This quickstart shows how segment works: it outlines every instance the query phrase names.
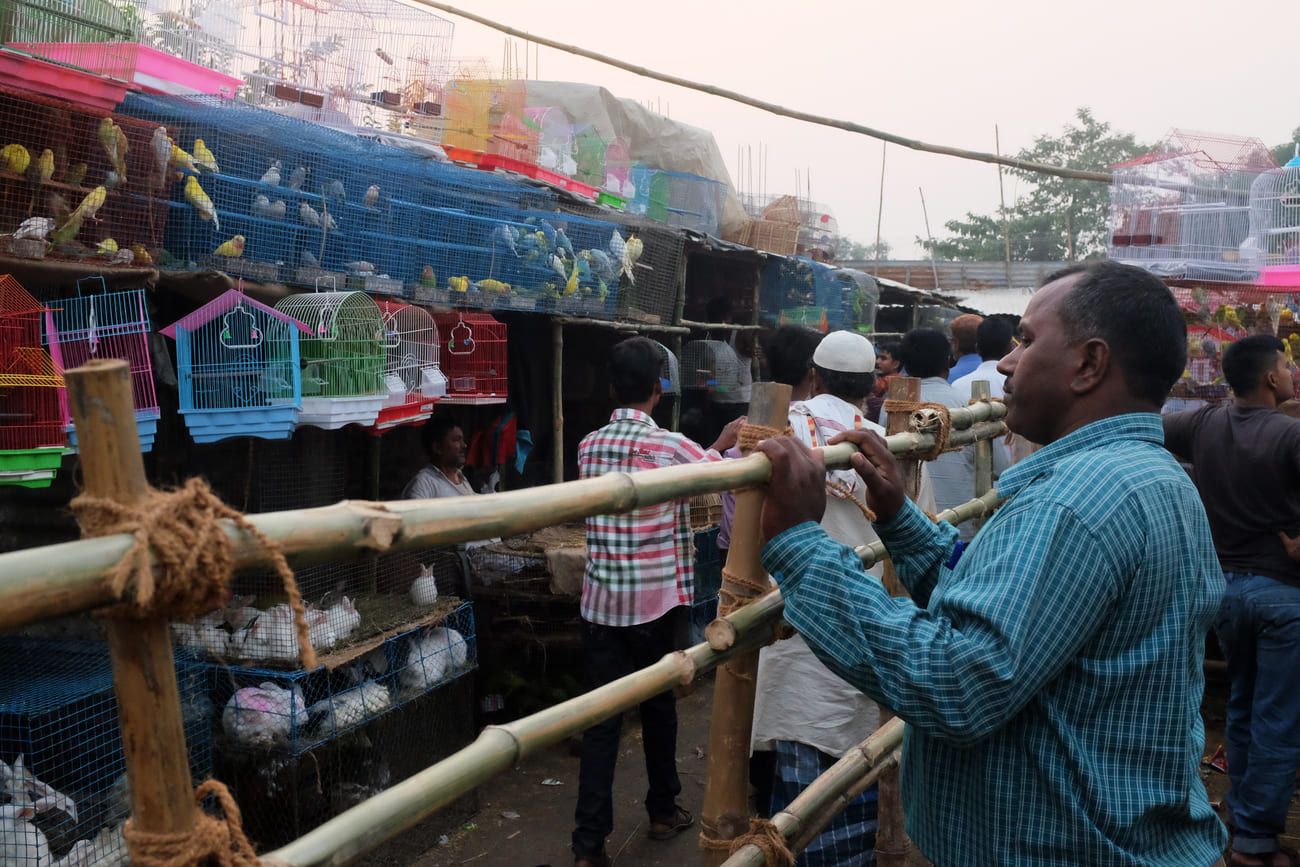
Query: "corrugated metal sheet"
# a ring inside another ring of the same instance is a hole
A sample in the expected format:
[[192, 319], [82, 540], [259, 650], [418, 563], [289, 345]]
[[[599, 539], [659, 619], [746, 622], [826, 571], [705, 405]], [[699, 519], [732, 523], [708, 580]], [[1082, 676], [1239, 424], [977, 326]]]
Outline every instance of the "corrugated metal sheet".
[[[920, 289], [935, 289], [952, 294], [964, 294], [993, 289], [1024, 288], [1037, 288], [1049, 274], [1069, 264], [1064, 262], [1012, 262], [1009, 267], [1005, 262], [963, 262], [916, 260], [884, 260], [878, 263], [873, 260], [838, 261], [840, 267], [855, 268], [874, 276], [891, 279]], [[935, 280], [936, 270], [938, 274], [938, 287]]]
[[976, 311], [984, 315], [1002, 314], [1023, 315], [1034, 290], [1019, 288], [1001, 288], [965, 293], [956, 293], [958, 303], [962, 306]]

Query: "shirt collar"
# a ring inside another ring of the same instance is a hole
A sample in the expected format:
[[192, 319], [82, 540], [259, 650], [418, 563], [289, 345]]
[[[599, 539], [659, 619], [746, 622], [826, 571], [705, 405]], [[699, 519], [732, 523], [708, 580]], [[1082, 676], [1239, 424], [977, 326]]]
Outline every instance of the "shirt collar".
[[1041, 449], [1001, 474], [996, 487], [1003, 498], [1010, 498], [1026, 487], [1035, 479], [1050, 472], [1055, 465], [1068, 457], [1088, 450], [1101, 449], [1118, 442], [1129, 440], [1143, 441], [1163, 446], [1164, 440], [1163, 422], [1157, 413], [1130, 413], [1110, 417], [1085, 425], [1059, 440]]
[[652, 428], [658, 428], [658, 426], [651, 416], [641, 411], [629, 408], [618, 408], [611, 414], [610, 421], [612, 422], [625, 420], [637, 422], [644, 424]]
[[934, 377], [929, 377], [921, 379], [920, 382], [922, 385], [929, 384], [933, 385], [938, 384], [946, 386], [950, 384], [946, 378], [939, 376]]

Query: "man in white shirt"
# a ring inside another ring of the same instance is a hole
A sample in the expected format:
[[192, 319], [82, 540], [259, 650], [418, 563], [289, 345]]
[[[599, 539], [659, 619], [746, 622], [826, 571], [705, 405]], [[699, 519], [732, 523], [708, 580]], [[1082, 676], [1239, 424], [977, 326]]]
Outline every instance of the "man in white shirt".
[[408, 482], [401, 495], [405, 499], [424, 499], [475, 494], [463, 472], [467, 454], [467, 442], [462, 428], [448, 417], [437, 417], [426, 422], [421, 432], [421, 442], [431, 461]]
[[[973, 384], [977, 381], [989, 382], [991, 397], [1001, 399], [1004, 395], [1004, 384], [1006, 377], [997, 370], [998, 362], [1013, 350], [1013, 329], [1010, 322], [1000, 317], [991, 317], [983, 320], [977, 328], [977, 346], [982, 362], [974, 371], [955, 380], [952, 384], [959, 396], [970, 400], [973, 396]], [[1013, 435], [993, 443], [993, 476], [995, 480], [1012, 463], [1010, 443]], [[974, 467], [974, 446], [964, 449], [973, 477]]]
[[[757, 751], [775, 751], [776, 759], [769, 804], [759, 804], [760, 810], [780, 811], [820, 773], [879, 726], [879, 709], [873, 701], [829, 671], [811, 651], [798, 635], [764, 648], [760, 655], [751, 746]], [[846, 430], [867, 429], [883, 434], [883, 429], [864, 418], [864, 401], [872, 392], [876, 356], [870, 342], [862, 335], [842, 330], [823, 337], [813, 355], [814, 397], [791, 404], [789, 419], [793, 434], [810, 447], [825, 446], [832, 437]], [[875, 789], [857, 797], [804, 851], [798, 864], [852, 867], [874, 863]], [[878, 536], [862, 510], [866, 486], [854, 471], [827, 472], [828, 499], [822, 525], [835, 540], [855, 546], [877, 541]], [[933, 512], [935, 503], [926, 474], [922, 474], [921, 507]], [[883, 567], [877, 565], [869, 573], [879, 578]], [[755, 781], [757, 789], [765, 791], [764, 781]]]

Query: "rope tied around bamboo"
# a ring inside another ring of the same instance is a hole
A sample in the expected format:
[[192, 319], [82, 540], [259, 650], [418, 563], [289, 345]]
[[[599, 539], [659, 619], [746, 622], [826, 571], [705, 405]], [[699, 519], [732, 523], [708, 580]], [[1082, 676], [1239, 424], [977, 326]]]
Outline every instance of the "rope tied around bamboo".
[[123, 603], [108, 610], [110, 616], [134, 619], [158, 619], [187, 622], [225, 603], [234, 566], [232, 541], [219, 522], [228, 519], [265, 551], [284, 587], [294, 616], [301, 661], [306, 670], [315, 669], [319, 663], [309, 639], [302, 596], [282, 550], [239, 512], [221, 501], [202, 478], [194, 478], [178, 489], [166, 491], [152, 489], [138, 506], [130, 507], [110, 499], [83, 494], [72, 501], [71, 508], [86, 538], [129, 533], [133, 538], [132, 545], [108, 574], [112, 595]]
[[949, 407], [941, 403], [909, 400], [887, 399], [882, 404], [882, 412], [890, 414], [904, 412], [910, 414], [910, 428], [917, 433], [934, 435], [934, 444], [930, 449], [917, 455], [920, 460], [931, 461], [946, 452], [952, 427]]
[[765, 867], [794, 867], [797, 858], [782, 833], [771, 820], [754, 816], [750, 821], [749, 830], [733, 839], [721, 839], [706, 825], [699, 839], [699, 846], [706, 850], [727, 852], [729, 856], [734, 856], [747, 846], [752, 845], [762, 853]]
[[[132, 864], [142, 867], [189, 867], [196, 864], [214, 863], [224, 867], [255, 867], [262, 864], [242, 828], [241, 812], [226, 786], [217, 780], [209, 779], [195, 789], [194, 794], [198, 807], [193, 828], [175, 833], [151, 833], [134, 830], [130, 819], [124, 824], [123, 834], [128, 846]], [[221, 817], [203, 811], [204, 801], [211, 796], [220, 810]]]

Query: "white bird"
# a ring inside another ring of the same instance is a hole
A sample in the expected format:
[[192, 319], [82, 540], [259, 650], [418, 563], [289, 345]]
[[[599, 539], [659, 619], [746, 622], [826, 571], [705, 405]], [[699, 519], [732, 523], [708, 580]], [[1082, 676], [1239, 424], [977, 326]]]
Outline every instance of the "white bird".
[[287, 185], [291, 190], [299, 190], [305, 181], [307, 173], [307, 169], [302, 166], [297, 166], [290, 175]]
[[45, 241], [47, 236], [55, 227], [55, 221], [48, 217], [32, 217], [23, 221], [13, 235], [13, 240], [32, 240]]
[[305, 202], [300, 204], [299, 215], [302, 222], [309, 226], [317, 227], [321, 227], [321, 217], [319, 212]]
[[612, 255], [614, 262], [619, 263], [623, 262], [626, 252], [626, 243], [617, 228], [612, 234], [609, 243], [609, 250]]
[[259, 194], [254, 197], [251, 209], [252, 215], [265, 218], [269, 216], [271, 207], [271, 203], [268, 197], [263, 194]]
[[398, 680], [402, 687], [410, 691], [421, 691], [429, 689], [443, 679], [448, 669], [449, 655], [445, 636], [438, 638], [431, 632], [425, 635], [416, 636], [409, 640], [404, 666], [398, 674]]
[[273, 186], [279, 186], [281, 179], [281, 162], [276, 159], [261, 178], [261, 183]]
[[438, 597], [437, 585], [431, 566], [420, 564], [420, 573], [413, 583], [410, 589], [410, 596], [413, 603], [417, 605], [425, 606], [434, 604]]
[[550, 258], [550, 263], [553, 270], [562, 280], [567, 280], [568, 274], [563, 261], [559, 255], [552, 254]]
[[328, 733], [336, 733], [359, 724], [389, 708], [392, 703], [392, 696], [386, 687], [372, 680], [366, 680], [359, 685], [342, 691], [311, 706], [308, 710], [311, 724]]
[[271, 682], [264, 682], [257, 687], [248, 687], [237, 690], [227, 703], [222, 714], [223, 729], [229, 737], [246, 744], [256, 746], [269, 746], [286, 740], [295, 726], [306, 723], [306, 706], [300, 689], [295, 686], [290, 690], [282, 688]]
[[363, 200], [364, 205], [368, 208], [374, 208], [378, 203], [381, 191], [377, 184], [373, 184], [368, 187]]
[[287, 208], [286, 203], [282, 200], [277, 200], [271, 204], [268, 213], [268, 217], [275, 219], [283, 219], [287, 212]]

